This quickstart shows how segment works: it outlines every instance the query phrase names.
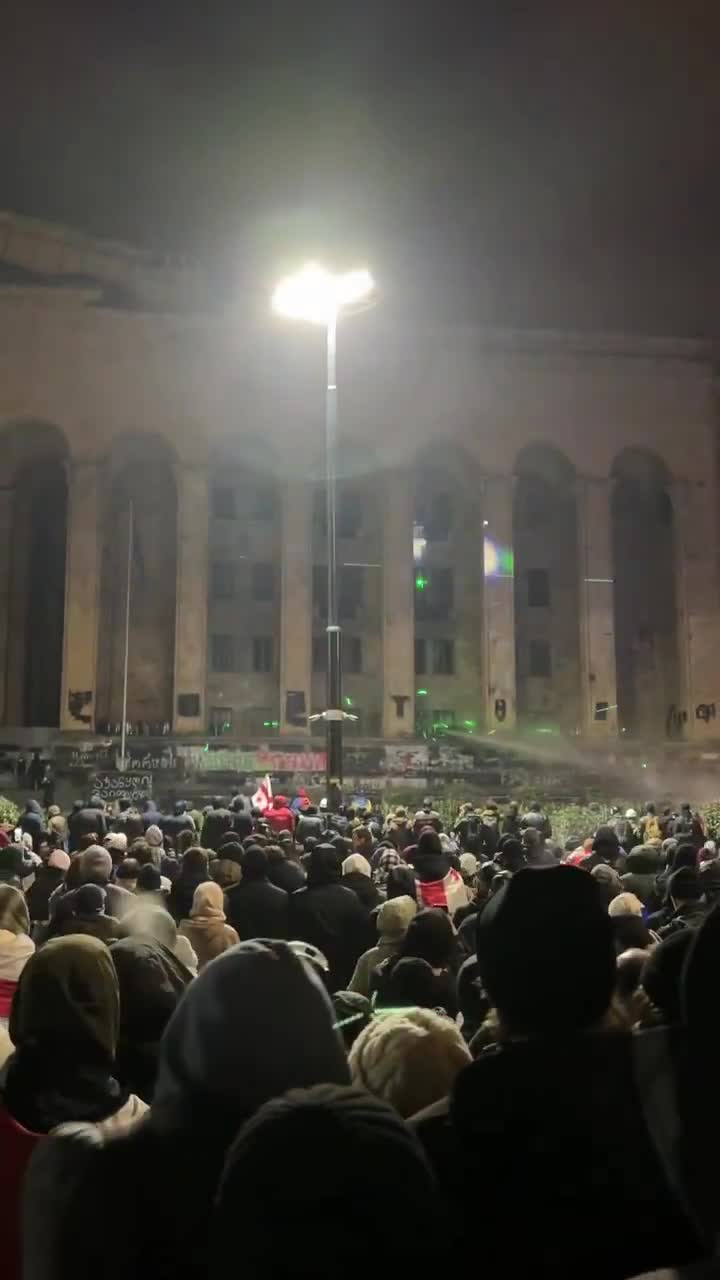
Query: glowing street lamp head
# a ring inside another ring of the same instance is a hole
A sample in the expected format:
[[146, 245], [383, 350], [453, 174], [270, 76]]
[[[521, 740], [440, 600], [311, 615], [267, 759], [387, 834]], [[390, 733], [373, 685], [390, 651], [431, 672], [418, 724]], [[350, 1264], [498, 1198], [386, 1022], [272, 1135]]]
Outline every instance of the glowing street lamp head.
[[299, 272], [280, 281], [273, 294], [272, 307], [278, 314], [319, 324], [327, 324], [345, 308], [359, 304], [369, 297], [374, 287], [373, 279], [367, 270], [361, 269], [335, 275], [316, 264], [305, 264]]

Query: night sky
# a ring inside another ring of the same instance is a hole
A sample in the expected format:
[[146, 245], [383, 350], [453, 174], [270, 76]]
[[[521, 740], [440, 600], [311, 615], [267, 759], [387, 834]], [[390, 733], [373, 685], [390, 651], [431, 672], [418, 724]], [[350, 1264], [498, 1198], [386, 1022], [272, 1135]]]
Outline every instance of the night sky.
[[0, 54], [0, 205], [155, 249], [198, 259], [214, 273], [219, 292], [263, 288], [281, 268], [314, 251], [345, 264], [364, 259], [381, 279], [389, 308], [416, 315], [416, 308], [461, 322], [684, 334], [718, 334], [720, 7], [716, 0], [491, 0], [244, 0], [6, 0]]

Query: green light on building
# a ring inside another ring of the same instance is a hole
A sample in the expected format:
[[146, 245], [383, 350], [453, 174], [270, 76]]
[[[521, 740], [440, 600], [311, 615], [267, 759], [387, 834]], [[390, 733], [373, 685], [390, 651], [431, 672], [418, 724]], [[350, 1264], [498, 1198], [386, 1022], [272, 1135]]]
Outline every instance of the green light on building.
[[416, 576], [415, 583], [416, 590], [423, 592], [427, 588], [428, 584], [428, 579], [420, 574]]
[[471, 719], [467, 719], [463, 721], [464, 727], [471, 730], [476, 728], [477, 721]]
[[428, 690], [424, 688], [416, 690], [416, 697], [424, 697], [428, 696]]
[[352, 698], [348, 696], [344, 696], [344, 703], [346, 707], [351, 708], [353, 707], [354, 703]]

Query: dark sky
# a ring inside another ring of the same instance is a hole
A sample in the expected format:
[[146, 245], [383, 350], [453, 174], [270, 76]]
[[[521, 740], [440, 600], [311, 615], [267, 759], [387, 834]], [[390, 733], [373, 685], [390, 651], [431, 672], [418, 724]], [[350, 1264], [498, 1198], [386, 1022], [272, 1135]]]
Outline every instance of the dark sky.
[[720, 55], [720, 5], [714, 0], [355, 0], [25, 0], [5, 0], [0, 58], [0, 205], [170, 252], [184, 252], [213, 268], [225, 288], [257, 287], [310, 250], [348, 262], [364, 258], [382, 280], [390, 306], [469, 321], [704, 335], [718, 330]]

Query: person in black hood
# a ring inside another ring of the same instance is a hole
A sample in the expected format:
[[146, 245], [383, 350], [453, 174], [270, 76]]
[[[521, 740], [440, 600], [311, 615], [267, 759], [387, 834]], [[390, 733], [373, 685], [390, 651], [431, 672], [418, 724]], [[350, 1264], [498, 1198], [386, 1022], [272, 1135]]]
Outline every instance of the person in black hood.
[[702, 899], [702, 885], [699, 874], [695, 868], [685, 866], [675, 870], [668, 880], [668, 899], [672, 914], [668, 920], [658, 931], [662, 940], [679, 930], [699, 927], [705, 916], [707, 908]]
[[[235, 946], [210, 963], [186, 989], [162, 1036], [152, 1109], [140, 1126], [102, 1146], [78, 1132], [54, 1137], [39, 1145], [31, 1162], [25, 1190], [33, 1207], [23, 1245], [28, 1276], [103, 1275], [104, 1280], [196, 1280], [207, 1273], [211, 1238], [212, 1207], [227, 1150], [239, 1128], [267, 1101], [293, 1088], [350, 1083], [343, 1043], [334, 1028], [334, 1011], [320, 978], [283, 943], [245, 942]], [[117, 1232], [117, 1205], [139, 1180], [152, 1187], [152, 1211], [136, 1216], [132, 1231]], [[63, 1229], [80, 1213], [84, 1229], [78, 1233]], [[178, 1204], [192, 1209], [178, 1214]]]
[[45, 828], [45, 823], [42, 810], [37, 800], [28, 799], [23, 813], [20, 820], [20, 826], [23, 833], [31, 835], [33, 842], [33, 848], [37, 853], [37, 846]]
[[269, 861], [266, 851], [258, 845], [252, 845], [243, 853], [241, 881], [228, 889], [226, 896], [228, 923], [235, 928], [241, 940], [256, 938], [283, 939], [288, 938], [289, 908], [289, 894], [269, 880]]
[[170, 836], [174, 843], [182, 831], [195, 832], [194, 822], [188, 811], [188, 805], [186, 801], [180, 800], [174, 804], [174, 813], [170, 815], [162, 815], [158, 824], [164, 836]]
[[379, 1003], [389, 1005], [393, 1003], [393, 989], [397, 985], [395, 972], [402, 960], [423, 960], [430, 968], [433, 981], [423, 1003], [425, 1007], [442, 1007], [450, 1017], [456, 1017], [459, 1008], [455, 975], [459, 957], [454, 931], [448, 915], [443, 910], [434, 909], [420, 911], [410, 922], [404, 937], [396, 953], [389, 957], [378, 966], [373, 976], [373, 986], [377, 990]]
[[[428, 1266], [441, 1263], [443, 1252], [440, 1233], [398, 1230], [398, 1222], [415, 1222], [420, 1205], [426, 1221], [436, 1221], [441, 1213], [436, 1184], [421, 1147], [396, 1113], [362, 1089], [321, 1086], [305, 1091], [294, 1091], [266, 1105], [240, 1132], [228, 1155], [219, 1192], [212, 1235], [214, 1252], [208, 1274], [224, 1271], [241, 1237], [247, 1260], [244, 1270], [247, 1280], [308, 1280], [337, 1280], [339, 1259], [352, 1259], [353, 1275], [401, 1276], [427, 1273]], [[276, 1214], [277, 1174], [296, 1158], [297, 1152], [303, 1152], [303, 1175], [293, 1190], [293, 1222], [313, 1223], [313, 1231], [278, 1231]], [[363, 1206], [362, 1230], [348, 1210], [348, 1186], [373, 1187]]]
[[69, 852], [75, 852], [79, 848], [82, 837], [95, 833], [101, 843], [108, 831], [108, 826], [103, 803], [99, 797], [93, 796], [86, 805], [76, 801], [68, 820], [69, 842]]
[[[632, 1034], [610, 1028], [609, 1015], [617, 975], [612, 925], [593, 878], [579, 868], [560, 866], [519, 871], [481, 913], [477, 935], [477, 960], [482, 983], [497, 1013], [500, 1040], [457, 1076], [449, 1101], [435, 1106], [411, 1123], [425, 1143], [447, 1199], [463, 1224], [473, 1224], [472, 1206], [483, 1170], [492, 1169], [492, 1178], [483, 1180], [483, 1213], [494, 1229], [483, 1238], [483, 1264], [488, 1273], [523, 1275], [540, 1268], [543, 1275], [622, 1278], [667, 1265], [683, 1265], [701, 1256], [705, 1244], [679, 1199], [648, 1131]], [[607, 1234], [597, 1232], [597, 1204], [623, 1203], [623, 1213]], [[472, 1247], [472, 1227], [466, 1226], [465, 1245]], [[522, 1204], [522, 1231], [518, 1231], [517, 1204]]]
[[290, 895], [289, 933], [291, 939], [297, 939], [314, 945], [324, 954], [330, 967], [328, 986], [331, 991], [347, 988], [358, 958], [366, 948], [368, 940], [368, 918], [355, 893], [341, 884], [341, 857], [331, 844], [316, 846], [309, 858], [307, 885]]
[[145, 831], [151, 826], [160, 826], [163, 816], [159, 810], [155, 802], [151, 797], [147, 797], [143, 802], [142, 813], [143, 828]]
[[319, 815], [316, 806], [310, 805], [300, 813], [296, 827], [295, 838], [298, 843], [303, 845], [308, 838], [321, 839], [325, 826], [325, 819]]
[[306, 882], [306, 876], [302, 867], [288, 856], [283, 848], [279, 845], [267, 845], [266, 850], [269, 864], [268, 877], [273, 884], [291, 894], [297, 889], [302, 888]]
[[406, 856], [408, 860], [415, 869], [418, 879], [424, 882], [432, 882], [442, 880], [450, 871], [450, 862], [447, 854], [443, 851], [439, 835], [434, 829], [426, 828], [420, 833], [414, 852], [410, 849], [406, 850]]
[[624, 892], [633, 892], [651, 912], [657, 910], [661, 904], [661, 891], [658, 890], [657, 879], [661, 869], [660, 859], [655, 849], [647, 846], [637, 846], [626, 858], [626, 871], [621, 877]]
[[221, 838], [233, 828], [233, 814], [226, 808], [222, 799], [218, 798], [213, 802], [213, 806], [207, 815], [203, 824], [202, 839], [203, 847], [214, 851], [218, 850]]
[[236, 839], [241, 843], [245, 839], [252, 834], [253, 828], [253, 821], [249, 809], [241, 808], [236, 809], [232, 808], [232, 830]]
[[163, 945], [148, 938], [127, 937], [111, 944], [110, 951], [118, 982], [120, 997], [120, 1023], [116, 1062], [116, 1076], [120, 1083], [147, 1103], [151, 1103], [156, 1080], [160, 1043], [164, 1030], [192, 977], [188, 969]]
[[169, 909], [175, 920], [179, 921], [190, 916], [195, 890], [198, 886], [210, 879], [208, 854], [207, 850], [198, 846], [192, 846], [185, 854], [178, 875], [172, 885], [169, 902]]
[[385, 884], [386, 900], [402, 896], [409, 896], [415, 900], [417, 896], [417, 888], [416, 877], [412, 867], [402, 864], [389, 869]]

